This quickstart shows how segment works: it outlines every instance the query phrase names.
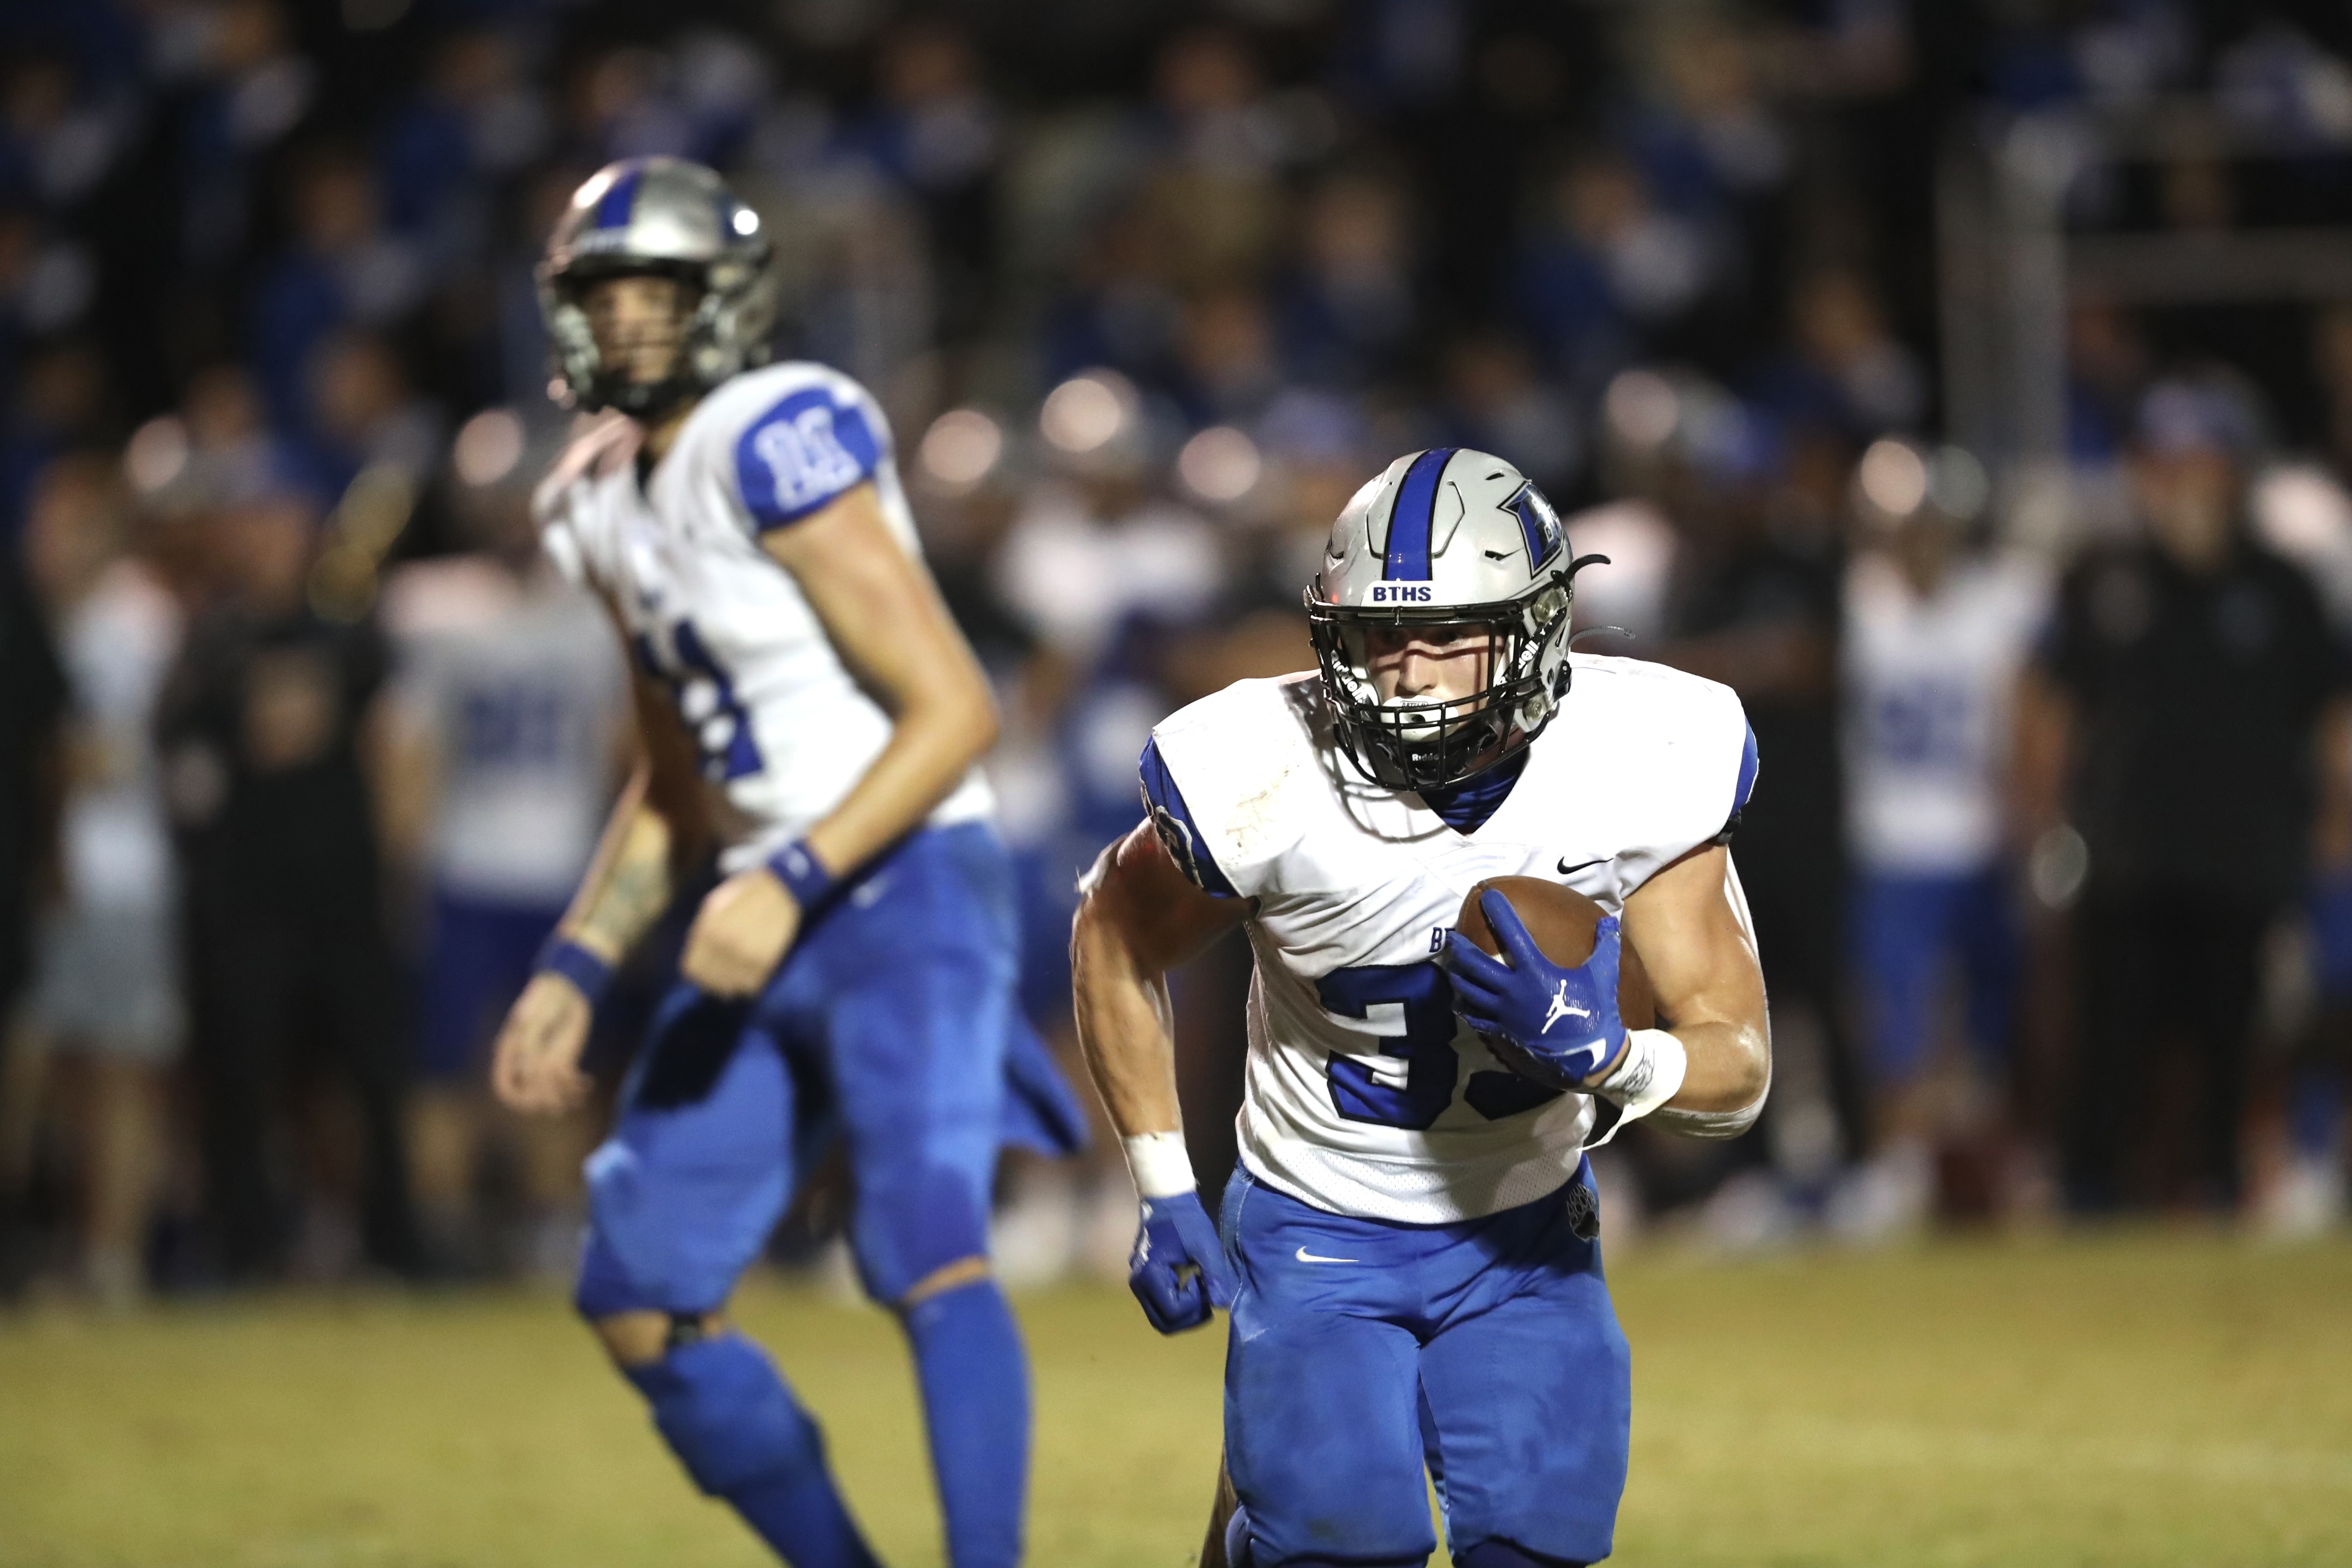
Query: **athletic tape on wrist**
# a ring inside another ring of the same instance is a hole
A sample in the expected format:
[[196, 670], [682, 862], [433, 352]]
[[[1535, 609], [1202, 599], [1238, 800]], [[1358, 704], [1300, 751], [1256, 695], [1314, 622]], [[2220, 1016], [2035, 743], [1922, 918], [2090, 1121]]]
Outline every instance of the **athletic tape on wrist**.
[[1121, 1142], [1135, 1185], [1141, 1198], [1169, 1198], [1196, 1190], [1196, 1182], [1181, 1131], [1124, 1137]]
[[1626, 1125], [1660, 1109], [1678, 1092], [1687, 1073], [1688, 1055], [1681, 1041], [1669, 1031], [1653, 1028], [1629, 1031], [1626, 1048], [1618, 1068], [1593, 1088], [1592, 1093], [1622, 1107], [1622, 1115], [1607, 1133], [1586, 1146], [1594, 1149], [1609, 1142]]
[[550, 935], [534, 961], [533, 973], [554, 973], [571, 981], [593, 1006], [597, 1004], [611, 981], [614, 967], [600, 956], [576, 942], [558, 932]]
[[840, 883], [808, 846], [804, 838], [787, 845], [770, 857], [765, 864], [792, 894], [805, 921], [825, 905], [839, 891]]

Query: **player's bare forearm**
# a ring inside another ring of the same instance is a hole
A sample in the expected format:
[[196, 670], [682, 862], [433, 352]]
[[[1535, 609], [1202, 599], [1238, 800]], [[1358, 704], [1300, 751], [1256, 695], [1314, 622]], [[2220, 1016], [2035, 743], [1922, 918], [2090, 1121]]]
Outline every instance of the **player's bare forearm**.
[[1622, 936], [1639, 953], [1652, 982], [1661, 1022], [1681, 1043], [1688, 1059], [1682, 1087], [1663, 1110], [1705, 1116], [1733, 1116], [1757, 1106], [1769, 1087], [1770, 1054], [1765, 989], [1745, 900], [1727, 847], [1711, 845], [1691, 852], [1653, 878], [1625, 901]]
[[[615, 803], [598, 849], [558, 931], [609, 965], [618, 963], [666, 910], [677, 883], [672, 866], [680, 835], [653, 799], [659, 769], [649, 757], [642, 757]], [[491, 1080], [499, 1099], [511, 1109], [530, 1114], [562, 1114], [583, 1103], [592, 1083], [578, 1066], [590, 1033], [593, 999], [572, 975], [552, 967], [535, 973], [510, 1008], [495, 1046]]]
[[1186, 879], [1147, 822], [1105, 850], [1087, 878], [1072, 936], [1073, 985], [1077, 1035], [1089, 1071], [1116, 1129], [1123, 1138], [1179, 1130], [1180, 1123], [1175, 1075], [1172, 1008], [1166, 980], [1167, 971], [1194, 956], [1223, 931], [1247, 918], [1251, 906], [1244, 900], [1212, 897]]
[[[632, 678], [631, 692], [637, 742], [635, 766], [610, 812], [598, 848], [558, 929], [609, 963], [617, 963], [666, 912], [687, 867], [699, 860], [709, 847], [710, 829], [692, 741], [685, 732], [666, 691], [640, 672]], [[626, 647], [629, 636], [617, 606], [606, 595], [605, 609]]]
[[871, 484], [859, 486], [800, 522], [764, 534], [767, 553], [792, 573], [842, 659], [894, 721], [891, 739], [840, 805], [804, 836], [817, 857], [836, 875], [861, 864], [920, 824], [995, 742], [998, 725], [993, 694], [976, 658], [946, 609], [929, 574], [891, 532]]
[[672, 829], [666, 816], [648, 801], [651, 768], [642, 761], [617, 798], [597, 852], [558, 929], [609, 963], [619, 962], [667, 909], [675, 886], [672, 869]]

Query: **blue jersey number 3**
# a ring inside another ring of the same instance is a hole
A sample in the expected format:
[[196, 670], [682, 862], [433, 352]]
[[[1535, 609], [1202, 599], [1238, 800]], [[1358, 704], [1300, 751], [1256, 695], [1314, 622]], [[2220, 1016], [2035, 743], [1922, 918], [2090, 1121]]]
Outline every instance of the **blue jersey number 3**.
[[1335, 1016], [1376, 1025], [1392, 1022], [1392, 1016], [1375, 1017], [1374, 1009], [1399, 1009], [1402, 1028], [1383, 1037], [1381, 1054], [1404, 1061], [1402, 1087], [1362, 1062], [1335, 1054], [1329, 1061], [1328, 1080], [1334, 1109], [1345, 1119], [1414, 1130], [1428, 1129], [1452, 1102], [1460, 1062], [1452, 1042], [1456, 1027], [1450, 982], [1433, 963], [1335, 970], [1317, 982], [1322, 1007]]
[[[1452, 1103], [1461, 1064], [1453, 1042], [1457, 1025], [1449, 979], [1434, 963], [1406, 964], [1336, 970], [1316, 982], [1321, 1006], [1336, 1016], [1374, 1025], [1402, 1023], [1402, 1030], [1384, 1030], [1380, 1054], [1404, 1062], [1402, 1085], [1360, 1061], [1334, 1053], [1328, 1067], [1329, 1089], [1335, 1111], [1344, 1119], [1416, 1131], [1428, 1130]], [[1499, 1070], [1473, 1073], [1465, 1096], [1474, 1110], [1491, 1121], [1519, 1114], [1558, 1099], [1560, 1092]], [[1376, 1017], [1374, 1008], [1397, 1010]]]

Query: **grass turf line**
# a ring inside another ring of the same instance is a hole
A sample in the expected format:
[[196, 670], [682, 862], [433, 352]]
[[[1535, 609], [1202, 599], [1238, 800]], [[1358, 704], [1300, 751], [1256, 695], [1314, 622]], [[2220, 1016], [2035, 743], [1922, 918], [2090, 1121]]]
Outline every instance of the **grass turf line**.
[[[1945, 1244], [1906, 1254], [1704, 1266], [1664, 1252], [1631, 1257], [1612, 1279], [1636, 1358], [1635, 1451], [1615, 1561], [1629, 1564], [2332, 1564], [2352, 1562], [2352, 1244], [2271, 1252], [2209, 1235], [2140, 1233], [2083, 1239]], [[723, 1509], [696, 1497], [651, 1432], [640, 1405], [551, 1294], [431, 1298], [287, 1297], [106, 1321], [46, 1313], [0, 1320], [0, 1566], [216, 1568], [753, 1568], [769, 1561]], [[1222, 1331], [1159, 1340], [1122, 1290], [1082, 1289], [1023, 1298], [1040, 1412], [1030, 1560], [1048, 1568], [1181, 1568], [1196, 1549], [1216, 1454]], [[746, 1290], [741, 1314], [821, 1415], [853, 1506], [893, 1564], [937, 1564], [938, 1527], [906, 1359], [896, 1328], [880, 1313], [762, 1283]]]

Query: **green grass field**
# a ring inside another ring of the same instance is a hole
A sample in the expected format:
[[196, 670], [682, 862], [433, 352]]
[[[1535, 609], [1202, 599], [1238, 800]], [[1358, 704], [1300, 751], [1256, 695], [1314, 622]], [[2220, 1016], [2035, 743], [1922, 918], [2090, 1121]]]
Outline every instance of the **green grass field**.
[[[2352, 1563], [2352, 1245], [2272, 1252], [2210, 1235], [2142, 1233], [2088, 1240], [1949, 1243], [1906, 1255], [1707, 1265], [1658, 1250], [1625, 1260], [1613, 1280], [1636, 1360], [1635, 1452], [1615, 1561], [1629, 1564], [2341, 1564]], [[178, 1310], [114, 1322], [47, 1314], [0, 1319], [0, 1565], [290, 1568], [347, 1564], [436, 1568], [748, 1568], [767, 1561], [725, 1511], [692, 1495], [623, 1386], [551, 1293], [406, 1298], [365, 1293]], [[1189, 1563], [1196, 1548], [1216, 1457], [1220, 1332], [1159, 1341], [1121, 1290], [1084, 1289], [1024, 1298], [1040, 1412], [1031, 1560], [1044, 1568]], [[904, 1355], [886, 1318], [812, 1294], [761, 1286], [741, 1310], [823, 1416], [852, 1501], [893, 1563], [938, 1563], [937, 1530]]]

